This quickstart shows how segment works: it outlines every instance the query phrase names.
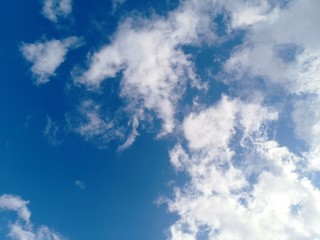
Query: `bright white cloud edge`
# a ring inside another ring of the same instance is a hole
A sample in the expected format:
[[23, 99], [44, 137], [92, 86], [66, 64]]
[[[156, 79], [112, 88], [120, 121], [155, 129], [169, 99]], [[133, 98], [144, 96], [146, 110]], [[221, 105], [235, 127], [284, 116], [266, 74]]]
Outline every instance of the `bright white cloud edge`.
[[[225, 67], [226, 72], [225, 83], [232, 86], [231, 78], [239, 81], [252, 92], [256, 90], [254, 82], [260, 77], [272, 88], [282, 88], [282, 92], [292, 99], [293, 108], [292, 117], [294, 124], [294, 131], [297, 138], [304, 141], [309, 148], [309, 152], [302, 152], [298, 155], [283, 147], [268, 134], [268, 121], [278, 120], [266, 113], [262, 104], [255, 105], [224, 98], [217, 104], [199, 113], [191, 113], [184, 121], [183, 134], [188, 144], [183, 148], [179, 143], [170, 153], [172, 165], [178, 170], [186, 172], [190, 178], [185, 187], [176, 187], [174, 199], [168, 200], [169, 210], [178, 214], [179, 219], [170, 229], [169, 238], [174, 240], [187, 239], [316, 239], [320, 238], [320, 232], [316, 226], [319, 224], [320, 209], [317, 203], [320, 199], [320, 193], [311, 176], [319, 170], [319, 137], [318, 137], [320, 118], [317, 110], [319, 106], [319, 76], [318, 72], [319, 60], [318, 44], [314, 43], [319, 35], [315, 21], [305, 20], [305, 13], [313, 19], [319, 18], [315, 11], [319, 6], [319, 1], [293, 1], [287, 7], [271, 6], [265, 1], [235, 1], [232, 5], [225, 4], [231, 16], [230, 29], [247, 28], [247, 35], [244, 42], [227, 61]], [[306, 23], [316, 31], [305, 32]], [[293, 47], [298, 49], [293, 56], [289, 55]], [[256, 127], [252, 128], [243, 123], [254, 123]], [[266, 99], [274, 93], [264, 92]], [[241, 18], [243, 12], [252, 17]], [[245, 109], [251, 109], [250, 114], [245, 113]], [[286, 52], [277, 52], [284, 47]], [[275, 106], [280, 106], [275, 101]], [[287, 109], [276, 109], [280, 111]]]

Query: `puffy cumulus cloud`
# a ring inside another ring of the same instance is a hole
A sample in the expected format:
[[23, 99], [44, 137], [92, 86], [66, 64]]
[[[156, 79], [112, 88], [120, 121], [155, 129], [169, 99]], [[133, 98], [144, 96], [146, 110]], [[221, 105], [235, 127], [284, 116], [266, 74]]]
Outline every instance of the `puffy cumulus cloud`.
[[[258, 103], [246, 103], [237, 99], [233, 99], [223, 96], [219, 102], [212, 106], [198, 113], [192, 113], [186, 117], [183, 123], [183, 134], [186, 140], [189, 151], [185, 151], [181, 145], [177, 145], [170, 154], [173, 165], [179, 169], [192, 170], [192, 163], [204, 165], [214, 163], [223, 167], [226, 164], [231, 164], [235, 152], [233, 148], [242, 147], [246, 146], [247, 142], [254, 136], [258, 136], [262, 138], [267, 134], [267, 122], [276, 120], [279, 114], [270, 108], [263, 107]], [[200, 157], [199, 160], [191, 159], [188, 153], [193, 153]], [[201, 157], [201, 163], [199, 161]]]
[[20, 48], [20, 50], [24, 57], [31, 65], [31, 71], [33, 75], [36, 80], [36, 84], [41, 84], [46, 83], [54, 76], [57, 69], [65, 60], [68, 51], [75, 48], [79, 47], [83, 43], [81, 38], [75, 37], [69, 37], [63, 40], [57, 40], [41, 41], [33, 43], [23, 43]]
[[59, 234], [54, 232], [47, 227], [46, 226], [42, 226], [35, 230], [30, 220], [31, 214], [27, 206], [29, 202], [22, 199], [18, 196], [6, 194], [0, 196], [0, 210], [5, 211], [15, 211], [18, 215], [19, 218], [13, 223], [9, 223], [9, 229], [8, 238], [15, 240], [61, 240], [63, 239]]
[[247, 136], [254, 132], [259, 130], [263, 121], [267, 119], [272, 120], [276, 120], [278, 114], [260, 106], [259, 104], [252, 103], [244, 104], [238, 100], [231, 100], [223, 95], [221, 101], [211, 108], [206, 109], [199, 113], [191, 113], [185, 120], [183, 124], [184, 134], [189, 144], [189, 148], [194, 149], [213, 148], [211, 147], [219, 148], [223, 148], [228, 145], [230, 138], [234, 134], [237, 121], [242, 127], [243, 134]]
[[[195, 1], [187, 1], [181, 5], [178, 9], [170, 13], [165, 17], [155, 16], [150, 19], [146, 19], [139, 17], [132, 17], [127, 19], [120, 25], [111, 42], [89, 57], [89, 66], [87, 70], [78, 74], [75, 78], [75, 82], [86, 85], [90, 89], [98, 89], [102, 82], [107, 79], [114, 78], [121, 72], [121, 87], [120, 96], [128, 102], [128, 108], [137, 116], [136, 111], [149, 111], [155, 114], [163, 122], [163, 126], [160, 135], [164, 135], [173, 131], [175, 124], [175, 114], [177, 103], [181, 98], [185, 91], [189, 79], [192, 86], [199, 88], [203, 87], [198, 80], [194, 72], [194, 67], [189, 55], [184, 53], [181, 47], [185, 45], [195, 45], [206, 39], [206, 40], [214, 38], [213, 33], [213, 22], [207, 13], [207, 9], [212, 7], [209, 1], [205, 1], [201, 4], [195, 4]], [[140, 117], [144, 114], [138, 114]], [[135, 122], [142, 119], [136, 119]]]
[[72, 12], [72, 0], [42, 0], [43, 7], [42, 12], [43, 16], [51, 21], [55, 23], [61, 18], [65, 18], [69, 16]]
[[184, 121], [184, 135], [187, 141], [187, 146], [176, 145], [170, 153], [171, 161], [176, 170], [185, 171], [188, 175], [190, 180], [182, 187], [176, 187], [174, 199], [168, 200], [169, 210], [178, 214], [179, 218], [177, 222], [171, 226], [169, 238], [175, 240], [188, 239], [316, 239], [320, 237], [320, 232], [316, 226], [320, 223], [318, 217], [320, 213], [320, 209], [317, 203], [320, 199], [320, 192], [303, 173], [304, 169], [301, 163], [305, 160], [291, 152], [288, 148], [279, 146], [276, 141], [268, 139], [268, 122], [277, 120], [277, 113], [257, 103], [249, 103], [224, 97], [215, 105], [198, 113], [191, 113]]

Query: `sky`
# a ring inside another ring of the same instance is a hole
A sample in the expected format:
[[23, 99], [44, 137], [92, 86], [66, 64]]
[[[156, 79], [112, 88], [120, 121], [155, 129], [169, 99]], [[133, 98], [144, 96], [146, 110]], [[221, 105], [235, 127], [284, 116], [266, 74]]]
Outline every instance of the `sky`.
[[116, 0], [39, 0], [35, 1], [1, 0], [0, 5], [1, 39], [0, 84], [0, 239], [9, 240], [222, 240], [315, 240], [320, 238], [320, 46], [319, 14], [320, 4], [318, 0]]

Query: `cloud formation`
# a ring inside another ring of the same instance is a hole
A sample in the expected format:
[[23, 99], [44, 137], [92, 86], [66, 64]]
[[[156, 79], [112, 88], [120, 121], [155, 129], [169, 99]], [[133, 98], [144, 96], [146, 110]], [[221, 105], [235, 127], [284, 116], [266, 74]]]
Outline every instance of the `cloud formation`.
[[177, 213], [180, 218], [170, 229], [170, 239], [176, 240], [185, 239], [197, 239], [201, 237], [207, 239], [316, 239], [320, 233], [315, 226], [319, 223], [318, 217], [320, 213], [320, 209], [317, 203], [320, 199], [320, 192], [302, 172], [298, 164], [303, 160], [291, 152], [288, 148], [279, 146], [277, 142], [267, 138], [268, 122], [277, 120], [277, 113], [255, 103], [247, 103], [236, 100], [232, 100], [224, 97], [219, 103], [199, 113], [191, 113], [184, 121], [184, 135], [188, 143], [185, 148], [179, 144], [174, 147], [170, 154], [172, 164], [179, 171], [185, 171], [190, 179], [184, 187], [176, 187], [174, 199], [168, 201], [170, 211]]
[[[177, 10], [170, 13], [168, 17], [155, 16], [150, 19], [135, 17], [126, 19], [119, 27], [112, 39], [111, 43], [103, 47], [89, 57], [89, 67], [75, 77], [75, 82], [86, 86], [92, 90], [98, 90], [102, 82], [108, 79], [117, 78], [117, 74], [121, 74], [121, 87], [120, 96], [129, 104], [126, 108], [136, 119], [131, 122], [139, 122], [144, 116], [146, 112], [150, 112], [163, 122], [159, 137], [172, 132], [175, 126], [175, 115], [177, 104], [182, 97], [186, 89], [187, 83], [189, 83], [195, 88], [199, 89], [203, 87], [197, 78], [194, 71], [194, 67], [189, 55], [182, 50], [182, 45], [196, 45], [208, 38], [213, 37], [210, 30], [213, 26], [209, 17], [199, 17], [200, 14], [206, 15], [206, 7], [197, 5], [189, 2], [180, 6]], [[133, 134], [131, 142], [137, 134]]]
[[[282, 86], [287, 92], [296, 94], [313, 93], [319, 94], [319, 67], [319, 45], [316, 40], [320, 35], [315, 23], [319, 21], [319, 16], [316, 11], [319, 7], [319, 1], [311, 0], [306, 4], [302, 1], [291, 1], [289, 5], [283, 8], [277, 5], [275, 6], [268, 2], [268, 7], [258, 5], [262, 20], [255, 24], [248, 26], [248, 31], [244, 43], [240, 46], [237, 49], [226, 63], [225, 67], [228, 72], [233, 72], [237, 79], [249, 77], [263, 77], [266, 82]], [[307, 13], [309, 18], [304, 18]]]
[[[309, 152], [302, 152], [306, 158], [310, 169], [319, 170], [319, 158], [317, 157], [319, 152], [318, 128], [320, 119], [316, 109], [319, 107], [320, 85], [319, 75], [320, 57], [320, 46], [318, 41], [320, 34], [316, 22], [320, 20], [316, 10], [320, 6], [318, 1], [312, 0], [307, 2], [301, 1], [288, 1], [284, 6], [279, 3], [275, 4], [268, 3], [268, 7], [257, 5], [261, 14], [261, 20], [257, 23], [251, 25], [247, 25], [247, 32], [243, 44], [237, 47], [230, 58], [226, 62], [224, 67], [227, 74], [224, 80], [227, 84], [233, 85], [236, 80], [248, 88], [255, 88], [254, 84], [261, 78], [265, 85], [264, 89], [266, 98], [275, 99], [275, 91], [281, 91], [285, 98], [280, 99], [281, 104], [288, 104], [292, 106], [292, 110], [291, 115], [294, 126], [293, 127], [296, 138], [305, 142]], [[290, 114], [289, 109], [281, 109]]]
[[58, 145], [62, 143], [62, 140], [58, 137], [60, 137], [59, 134], [61, 130], [58, 124], [51, 119], [51, 117], [47, 116], [47, 120], [46, 125], [43, 131], [43, 135], [47, 138], [49, 144], [54, 145]]
[[42, 0], [43, 7], [42, 9], [42, 13], [44, 17], [51, 21], [55, 23], [61, 18], [67, 18], [72, 12], [72, 0]]
[[109, 117], [107, 113], [103, 110], [99, 104], [91, 100], [83, 100], [78, 108], [78, 117], [70, 116], [68, 120], [70, 123], [70, 128], [75, 132], [79, 134], [84, 137], [86, 141], [92, 141], [97, 144], [97, 146], [101, 148], [105, 148], [111, 140], [118, 139], [123, 139], [125, 135], [125, 130], [118, 122], [117, 117]]
[[[316, 227], [319, 223], [320, 209], [317, 204], [320, 199], [319, 187], [314, 184], [312, 174], [319, 174], [319, 125], [320, 117], [317, 110], [319, 106], [319, 44], [316, 40], [319, 35], [316, 25], [318, 15], [315, 10], [320, 4], [316, 1], [290, 1], [286, 4], [264, 1], [221, 1], [228, 16], [226, 23], [231, 33], [240, 29], [245, 31], [243, 43], [236, 47], [230, 58], [225, 62], [223, 72], [219, 72], [219, 79], [232, 88], [232, 93], [244, 99], [252, 99], [248, 94], [261, 94], [263, 101], [255, 102], [234, 100], [224, 97], [216, 104], [199, 112], [192, 113], [183, 120], [183, 136], [185, 140], [175, 146], [170, 153], [171, 162], [175, 169], [187, 173], [189, 179], [184, 186], [176, 186], [174, 198], [167, 200], [169, 210], [178, 214], [179, 220], [171, 226], [169, 238], [173, 240], [191, 239], [318, 239], [320, 232]], [[284, 121], [282, 111], [288, 112], [293, 123], [293, 130], [296, 138], [303, 141], [307, 147], [306, 151], [295, 152], [280, 144], [271, 132], [274, 131], [274, 122]], [[273, 108], [266, 108], [265, 103], [271, 104]], [[305, 21], [306, 14], [311, 17]], [[292, 112], [287, 106], [292, 106]], [[283, 94], [280, 98], [277, 93]]]
[[29, 221], [31, 214], [28, 208], [27, 209], [27, 204], [30, 202], [22, 200], [19, 196], [14, 196], [5, 194], [5, 195], [0, 196], [0, 209], [5, 210], [13, 211], [17, 212], [18, 216], [23, 220], [27, 222]]
[[24, 43], [20, 46], [20, 50], [24, 57], [31, 65], [31, 71], [36, 81], [35, 81], [37, 85], [47, 83], [50, 79], [56, 75], [55, 73], [58, 68], [65, 60], [68, 51], [75, 48], [79, 47], [82, 43], [81, 39], [77, 37], [69, 37], [63, 40], [57, 40], [41, 41], [33, 43]]
[[[90, 94], [102, 91], [104, 81], [120, 81], [119, 95], [125, 105], [121, 110], [130, 118], [127, 122], [132, 131], [120, 125], [117, 116], [109, 116], [99, 103], [89, 99], [82, 99], [79, 109], [80, 119], [75, 125], [75, 131], [88, 140], [95, 139], [100, 147], [115, 138], [126, 139], [118, 150], [122, 151], [132, 145], [139, 134], [138, 129], [143, 121], [161, 121], [160, 137], [172, 134], [178, 141], [169, 153], [171, 163], [177, 172], [187, 173], [188, 179], [184, 186], [176, 186], [173, 197], [166, 200], [170, 212], [177, 214], [179, 219], [170, 227], [168, 239], [177, 240], [210, 239], [224, 240], [231, 239], [265, 240], [270, 239], [318, 239], [320, 235], [319, 224], [320, 209], [318, 205], [320, 197], [319, 187], [314, 184], [312, 176], [319, 174], [320, 95], [320, 52], [318, 23], [320, 3], [316, 0], [273, 1], [255, 0], [198, 1], [186, 0], [166, 16], [143, 17], [134, 15], [123, 20], [109, 42], [97, 51], [89, 55], [87, 65], [83, 70], [75, 69], [73, 73], [75, 86], [85, 86]], [[213, 18], [222, 14], [227, 40], [239, 31], [243, 32], [243, 38], [239, 39], [239, 45], [230, 47], [231, 54], [222, 64], [222, 68], [214, 78], [204, 82], [197, 73], [192, 55], [185, 52], [185, 45], [204, 49], [224, 40], [220, 38]], [[56, 40], [22, 45], [21, 50], [25, 58], [33, 64], [31, 70], [37, 79], [37, 84], [48, 82], [64, 59], [68, 50], [77, 44], [79, 38], [68, 38], [62, 41]], [[195, 104], [185, 111], [181, 121], [176, 117], [188, 88], [204, 94], [214, 81], [223, 81], [229, 92], [221, 95], [216, 103]], [[277, 139], [276, 124], [285, 124], [296, 139], [304, 143], [303, 150], [294, 151]], [[25, 203], [6, 205], [8, 209], [15, 210], [23, 220], [29, 219]], [[81, 182], [76, 181], [75, 185], [81, 188]], [[16, 232], [22, 232], [18, 225]], [[284, 123], [287, 119], [293, 124]]]
[[15, 211], [18, 215], [18, 219], [13, 223], [9, 223], [9, 229], [8, 238], [15, 240], [61, 240], [63, 239], [59, 234], [54, 232], [47, 227], [46, 226], [42, 226], [35, 230], [30, 220], [31, 214], [27, 206], [29, 202], [22, 199], [18, 196], [6, 194], [0, 196], [0, 210], [5, 211]]
[[[317, 25], [319, 1], [311, 0], [307, 4], [303, 1], [232, 1], [198, 2], [190, 0], [184, 2], [166, 17], [153, 17], [149, 19], [132, 17], [125, 20], [120, 26], [109, 43], [90, 56], [88, 68], [75, 77], [75, 83], [84, 85], [91, 90], [100, 90], [103, 80], [120, 78], [120, 96], [128, 102], [129, 113], [134, 117], [132, 134], [123, 146], [130, 147], [138, 133], [137, 129], [146, 112], [150, 112], [163, 122], [160, 136], [173, 133], [178, 121], [176, 117], [177, 108], [189, 84], [203, 93], [206, 89], [197, 76], [193, 59], [183, 51], [183, 46], [201, 46], [204, 42], [215, 44], [218, 38], [211, 20], [219, 14], [223, 14], [226, 34], [230, 36], [240, 30], [244, 32], [244, 37], [223, 64], [217, 78], [229, 87], [233, 97], [222, 96], [218, 102], [210, 106], [197, 106], [202, 110], [188, 113], [181, 124], [181, 138], [170, 153], [171, 162], [176, 170], [186, 173], [189, 179], [184, 186], [176, 186], [173, 199], [167, 199], [169, 210], [179, 216], [179, 220], [171, 226], [169, 238], [173, 240], [198, 239], [317, 239], [320, 235], [316, 227], [319, 223], [320, 209], [317, 205], [320, 199], [320, 192], [310, 176], [319, 170], [319, 103], [319, 50]], [[296, 152], [278, 142], [274, 126], [283, 120], [283, 110], [288, 113], [296, 139], [305, 142], [308, 150]], [[89, 135], [104, 128], [104, 124], [96, 118], [91, 117]], [[305, 26], [315, 30], [310, 33]], [[305, 20], [306, 13], [311, 19]]]

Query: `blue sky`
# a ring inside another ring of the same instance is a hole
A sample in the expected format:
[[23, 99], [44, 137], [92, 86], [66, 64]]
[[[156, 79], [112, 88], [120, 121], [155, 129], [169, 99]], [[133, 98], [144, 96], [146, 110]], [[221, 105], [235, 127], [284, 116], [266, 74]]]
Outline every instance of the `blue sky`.
[[215, 0], [156, 1], [146, 0], [91, 0], [43, 0], [28, 2], [3, 0], [0, 4], [2, 33], [1, 44], [0, 133], [0, 238], [11, 240], [124, 240], [129, 239], [148, 240], [169, 239], [173, 240], [282, 239], [320, 239], [319, 221], [320, 119], [320, 89], [319, 0]]

